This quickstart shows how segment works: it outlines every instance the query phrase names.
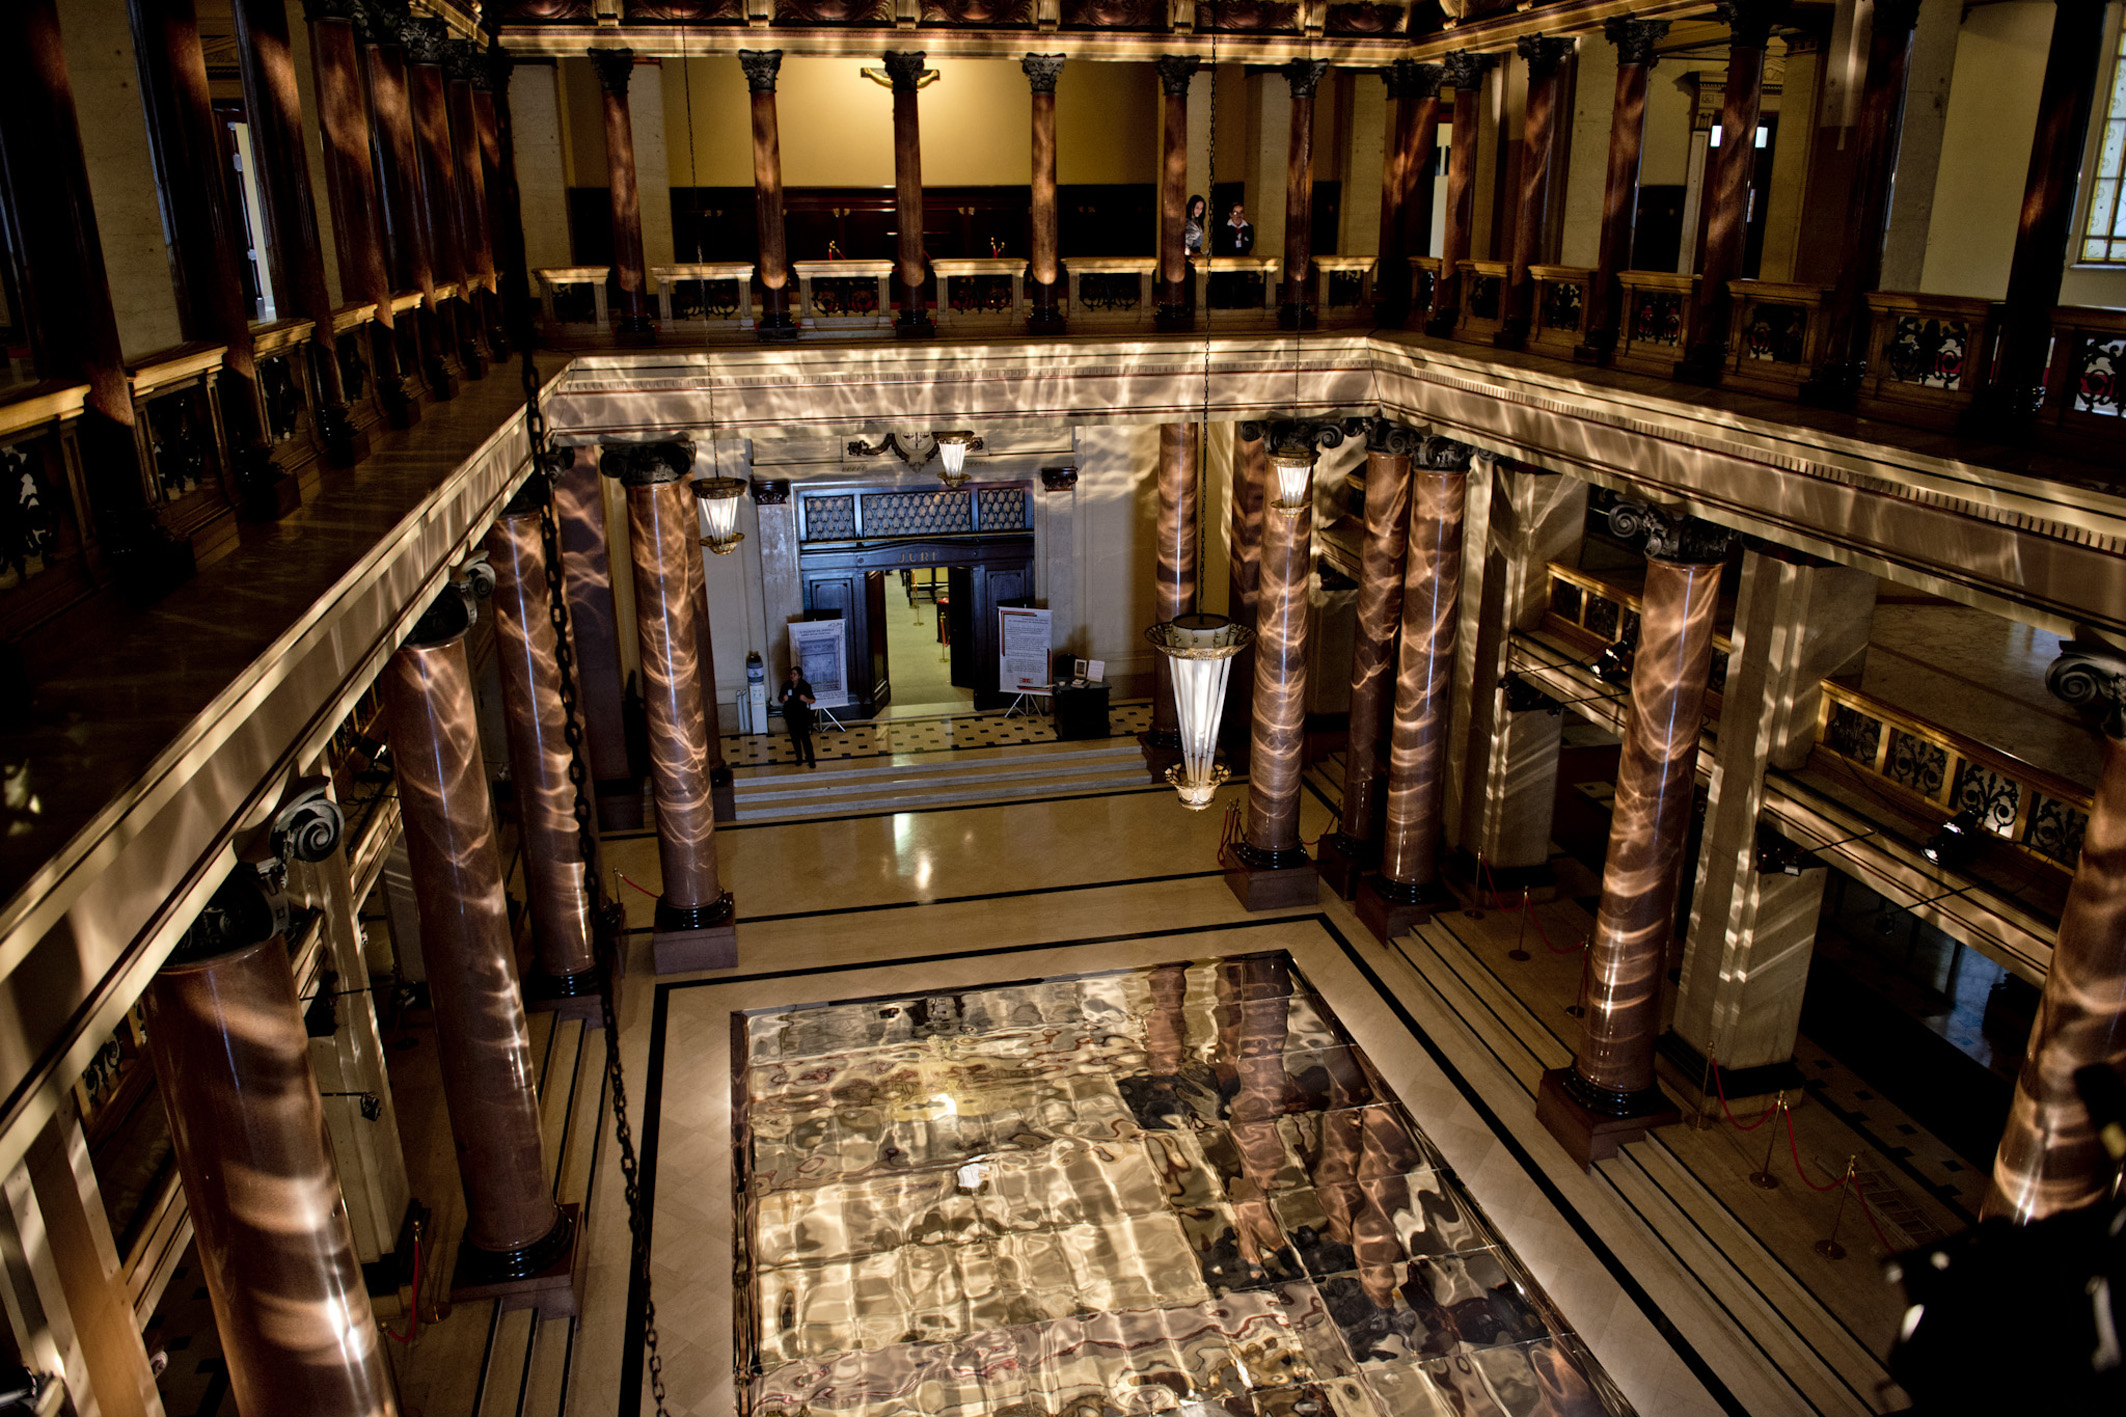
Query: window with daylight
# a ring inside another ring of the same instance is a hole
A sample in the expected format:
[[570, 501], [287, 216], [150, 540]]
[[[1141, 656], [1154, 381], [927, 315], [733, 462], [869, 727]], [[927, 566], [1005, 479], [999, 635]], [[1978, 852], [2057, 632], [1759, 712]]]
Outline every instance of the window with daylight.
[[2114, 38], [2110, 80], [2098, 144], [2087, 224], [2080, 254], [2081, 262], [2126, 266], [2126, 199], [2122, 199], [2122, 185], [2126, 185], [2126, 26]]

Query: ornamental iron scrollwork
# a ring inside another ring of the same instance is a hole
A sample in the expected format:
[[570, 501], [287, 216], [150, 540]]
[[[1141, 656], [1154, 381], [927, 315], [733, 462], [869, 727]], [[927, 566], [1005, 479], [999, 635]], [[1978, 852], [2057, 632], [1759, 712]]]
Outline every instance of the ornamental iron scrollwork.
[[1672, 291], [1643, 290], [1636, 293], [1632, 327], [1632, 343], [1640, 345], [1657, 345], [1674, 348], [1681, 346], [1683, 327], [1683, 298], [1681, 293]]
[[172, 503], [202, 486], [208, 477], [211, 454], [211, 439], [201, 426], [205, 421], [199, 410], [200, 391], [193, 389], [151, 401], [147, 406], [150, 450], [156, 483], [162, 499]]
[[1326, 303], [1330, 308], [1350, 308], [1360, 304], [1364, 294], [1364, 271], [1338, 269], [1328, 272]]
[[2011, 835], [2020, 805], [2022, 784], [1975, 761], [1966, 760], [1959, 766], [1950, 805], [1955, 811], [1973, 813], [1985, 829], [2001, 836]]
[[2110, 339], [2083, 338], [2078, 344], [2071, 373], [2073, 411], [2117, 417], [2126, 414], [2126, 387], [2122, 387], [2121, 373], [2126, 370], [2126, 337]]
[[1622, 627], [1622, 606], [1617, 602], [1601, 596], [1591, 596], [1587, 599], [1585, 617], [1583, 623], [1587, 629], [1603, 639], [1613, 641], [1618, 637]]
[[956, 313], [964, 315], [985, 314], [1010, 314], [1014, 304], [1012, 278], [1005, 275], [977, 274], [946, 277], [946, 293], [949, 307]]
[[61, 508], [46, 479], [42, 459], [36, 452], [8, 445], [0, 448], [0, 568], [5, 568], [0, 588], [9, 587], [44, 569], [56, 551], [60, 542]]
[[295, 376], [291, 359], [283, 352], [257, 361], [257, 378], [270, 440], [277, 444], [291, 439], [299, 432], [304, 400], [300, 383]]
[[856, 534], [854, 494], [822, 496], [815, 495], [802, 498], [803, 520], [803, 541], [838, 541], [854, 539]]
[[1583, 288], [1577, 281], [1552, 281], [1543, 283], [1541, 315], [1545, 329], [1564, 331], [1578, 331], [1581, 326], [1583, 306]]
[[1087, 272], [1078, 277], [1078, 303], [1084, 311], [1128, 311], [1137, 309], [1141, 298], [1141, 280], [1135, 273], [1123, 272], [1117, 273]]
[[1499, 319], [1502, 284], [1502, 278], [1493, 274], [1472, 273], [1468, 283], [1468, 309], [1472, 317], [1485, 320]]
[[879, 311], [876, 279], [865, 277], [824, 277], [812, 281], [812, 300], [815, 311], [820, 315], [833, 317], [871, 316]]
[[1807, 312], [1799, 306], [1758, 303], [1751, 307], [1750, 316], [1744, 335], [1744, 353], [1752, 361], [1798, 365], [1804, 361]]
[[2071, 869], [2079, 862], [2089, 814], [2073, 804], [2040, 794], [2035, 794], [2023, 844], [2033, 851]]
[[1969, 350], [1970, 326], [1964, 321], [1905, 315], [1896, 318], [1892, 336], [1883, 353], [1889, 376], [1897, 382], [1926, 388], [1953, 389], [1962, 384]]
[[1732, 530], [1676, 510], [1659, 508], [1643, 503], [1620, 499], [1609, 511], [1610, 530], [1616, 536], [1635, 545], [1650, 558], [1693, 564], [1714, 564], [1725, 559], [1736, 538]]
[[1823, 741], [1831, 751], [1862, 766], [1872, 768], [1881, 747], [1882, 722], [1843, 704], [1833, 704]]
[[2062, 644], [2060, 656], [2046, 672], [2047, 690], [2096, 721], [2101, 732], [2116, 742], [2126, 743], [2126, 653], [2100, 641], [2072, 640]]
[[1947, 751], [1941, 746], [1903, 731], [1893, 731], [1883, 774], [1893, 782], [1931, 800], [1938, 800], [1943, 790], [1947, 768]]

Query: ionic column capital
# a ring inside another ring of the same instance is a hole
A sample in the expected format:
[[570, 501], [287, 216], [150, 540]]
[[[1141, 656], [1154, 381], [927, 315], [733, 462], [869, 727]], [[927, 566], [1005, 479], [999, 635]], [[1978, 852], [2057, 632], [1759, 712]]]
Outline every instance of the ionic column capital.
[[1465, 473], [1469, 471], [1477, 450], [1470, 445], [1438, 435], [1430, 435], [1423, 438], [1417, 448], [1413, 450], [1413, 466], [1429, 470]]
[[1269, 439], [1269, 456], [1289, 459], [1304, 457], [1312, 461], [1318, 450], [1339, 446], [1347, 435], [1345, 425], [1335, 420], [1302, 419], [1298, 420], [1252, 420], [1241, 422], [1238, 435], [1244, 443]]
[[2068, 704], [2099, 719], [2100, 730], [2112, 740], [2126, 744], [2126, 651], [2094, 640], [2070, 640], [2063, 645], [2059, 657], [2046, 673], [2047, 690]]
[[774, 506], [785, 505], [789, 502], [791, 489], [789, 480], [780, 478], [754, 478], [749, 486], [756, 506]]
[[687, 476], [694, 464], [694, 448], [691, 442], [681, 439], [649, 443], [611, 444], [603, 446], [599, 462], [600, 471], [630, 488], [652, 486], [679, 482]]
[[425, 649], [439, 648], [466, 634], [473, 624], [473, 611], [467, 599], [453, 584], [445, 587], [416, 621], [402, 643], [402, 648]]
[[1714, 564], [1724, 560], [1736, 536], [1730, 529], [1674, 509], [1666, 509], [1631, 501], [1619, 501], [1608, 513], [1611, 532], [1634, 545], [1645, 555], [1655, 559], [1688, 564]]

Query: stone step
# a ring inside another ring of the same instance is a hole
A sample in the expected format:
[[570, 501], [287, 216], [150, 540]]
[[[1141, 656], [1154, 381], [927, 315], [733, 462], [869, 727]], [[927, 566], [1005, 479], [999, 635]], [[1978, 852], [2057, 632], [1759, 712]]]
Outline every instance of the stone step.
[[785, 767], [741, 770], [733, 783], [739, 821], [775, 820], [1084, 793], [1152, 786], [1134, 739], [1102, 739], [1086, 743], [991, 749], [861, 764], [829, 765], [814, 769]]

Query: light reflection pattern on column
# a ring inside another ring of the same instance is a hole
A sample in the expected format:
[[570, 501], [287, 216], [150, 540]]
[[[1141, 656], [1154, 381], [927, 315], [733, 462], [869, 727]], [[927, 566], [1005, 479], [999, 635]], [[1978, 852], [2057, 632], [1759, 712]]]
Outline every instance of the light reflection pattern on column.
[[1146, 630], [1145, 637], [1169, 663], [1183, 762], [1168, 769], [1167, 780], [1176, 787], [1184, 804], [1194, 811], [1206, 808], [1229, 773], [1212, 762], [1225, 701], [1231, 661], [1254, 637], [1254, 632], [1218, 615], [1188, 614]]

